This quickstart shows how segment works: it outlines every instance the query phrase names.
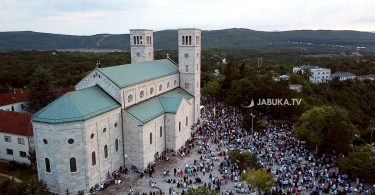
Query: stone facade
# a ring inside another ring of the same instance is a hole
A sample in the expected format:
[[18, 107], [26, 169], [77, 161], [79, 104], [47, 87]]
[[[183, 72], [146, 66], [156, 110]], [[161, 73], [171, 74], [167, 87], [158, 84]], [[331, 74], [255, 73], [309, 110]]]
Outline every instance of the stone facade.
[[[200, 29], [179, 29], [179, 73], [158, 78], [134, 85], [121, 88], [104, 75], [97, 67], [75, 86], [76, 91], [97, 85], [122, 106], [112, 110], [82, 121], [54, 123], [33, 122], [37, 157], [38, 173], [39, 178], [47, 182], [48, 186], [52, 193], [63, 194], [69, 193], [75, 194], [81, 190], [87, 192], [90, 188], [107, 180], [109, 175], [121, 166], [135, 166], [143, 171], [149, 163], [154, 161], [157, 154], [161, 154], [165, 149], [179, 150], [191, 135], [191, 127], [198, 121], [200, 114], [200, 55], [201, 51], [200, 44]], [[144, 124], [128, 113], [126, 109], [139, 103], [167, 92], [179, 87], [184, 89], [194, 97], [189, 99], [182, 98], [176, 113], [164, 113], [152, 119]], [[153, 44], [152, 30], [131, 30], [131, 55], [133, 63], [153, 60]], [[182, 36], [190, 36], [184, 44], [181, 42]], [[72, 169], [72, 157], [77, 167]], [[131, 101], [128, 100], [131, 94]]]
[[193, 110], [194, 116], [194, 122], [196, 123], [200, 117], [200, 96], [201, 98], [200, 89], [200, 85], [201, 63], [201, 29], [187, 29], [179, 29], [178, 32], [179, 59], [180, 83], [180, 86], [194, 96], [195, 101]]
[[132, 29], [134, 30], [130, 30], [130, 35], [131, 55], [131, 63], [137, 63], [146, 61], [150, 61], [154, 60], [153, 43], [153, 32], [152, 30], [142, 29]]

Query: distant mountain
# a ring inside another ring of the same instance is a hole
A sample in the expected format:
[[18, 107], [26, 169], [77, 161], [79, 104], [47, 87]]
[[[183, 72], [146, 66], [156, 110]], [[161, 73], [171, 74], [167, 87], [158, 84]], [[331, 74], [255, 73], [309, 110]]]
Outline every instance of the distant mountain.
[[[294, 46], [297, 44], [326, 46], [349, 47], [354, 48], [358, 47], [375, 48], [375, 34], [369, 32], [349, 31], [313, 30], [279, 31], [269, 32], [257, 31], [246, 29], [233, 28], [233, 29], [202, 31], [202, 43], [203, 48], [249, 49], [250, 48], [281, 48]], [[16, 32], [0, 32], [0, 51], [29, 50], [43, 50], [66, 49], [117, 49], [129, 51], [129, 34], [100, 34], [88, 36], [63, 35], [59, 34], [43, 33], [28, 31], [18, 31]], [[155, 50], [164, 50], [177, 49], [177, 30], [163, 30], [154, 32]]]

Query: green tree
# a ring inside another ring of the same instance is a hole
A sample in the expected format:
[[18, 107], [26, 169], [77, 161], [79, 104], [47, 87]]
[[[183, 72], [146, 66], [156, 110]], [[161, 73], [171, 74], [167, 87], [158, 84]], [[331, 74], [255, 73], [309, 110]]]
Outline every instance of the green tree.
[[29, 100], [28, 109], [31, 113], [35, 113], [36, 112], [47, 105], [51, 102], [56, 98], [55, 87], [55, 82], [52, 76], [52, 73], [47, 70], [40, 67], [34, 72], [33, 76], [32, 74], [32, 79], [29, 85]]
[[257, 189], [258, 189], [259, 194], [261, 194], [261, 192], [269, 192], [274, 185], [274, 176], [273, 174], [266, 171], [267, 170], [263, 170], [257, 169], [259, 170], [252, 170], [245, 173], [241, 175], [241, 178], [253, 187]]
[[340, 160], [339, 165], [340, 169], [350, 174], [351, 176], [356, 177], [361, 177], [370, 180], [374, 180], [375, 178], [375, 153], [371, 145], [362, 145], [357, 147], [345, 157], [344, 158]]
[[336, 106], [322, 106], [320, 107], [314, 107], [302, 114], [297, 123], [293, 131], [301, 140], [306, 140], [308, 145], [310, 149], [319, 149], [320, 152], [328, 153], [337, 152], [348, 152], [349, 146], [352, 142], [354, 134], [354, 127], [351, 122], [347, 111], [343, 109]]
[[190, 195], [218, 195], [221, 193], [212, 190], [210, 189], [206, 186], [200, 186], [196, 188], [188, 188], [187, 193], [185, 194]]
[[43, 180], [39, 180], [38, 178], [34, 176], [29, 181], [23, 182], [17, 182], [12, 179], [10, 179], [0, 184], [0, 190], [1, 194], [8, 195], [15, 195], [13, 194], [22, 195], [46, 195], [50, 194], [49, 190], [46, 184]]
[[234, 149], [229, 152], [229, 159], [231, 162], [232, 163], [236, 163], [238, 164], [240, 169], [253, 168], [257, 168], [259, 167], [257, 155], [247, 151], [243, 152], [242, 152], [238, 149]]
[[215, 97], [219, 96], [220, 92], [220, 84], [217, 80], [214, 80], [210, 81], [206, 84], [205, 85], [202, 89], [202, 95], [205, 95]]

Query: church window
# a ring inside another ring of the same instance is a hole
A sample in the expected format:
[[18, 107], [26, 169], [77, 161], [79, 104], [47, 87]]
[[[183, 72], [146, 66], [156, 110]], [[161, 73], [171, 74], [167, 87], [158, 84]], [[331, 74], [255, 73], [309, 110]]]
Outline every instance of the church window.
[[50, 173], [51, 172], [50, 163], [49, 159], [47, 158], [45, 158], [45, 164], [46, 172]]
[[140, 36], [140, 44], [142, 44], [143, 43], [142, 38], [144, 37]]
[[136, 54], [137, 57], [140, 57], [140, 53], [138, 51]]
[[181, 130], [181, 122], [179, 122], [179, 133]]
[[103, 128], [103, 133], [105, 133], [107, 129], [105, 128]]
[[186, 117], [185, 121], [186, 119], [186, 126], [188, 126], [188, 117]]
[[139, 44], [139, 36], [136, 36], [136, 44]]
[[188, 72], [189, 70], [189, 65], [185, 65], [185, 72]]
[[73, 158], [70, 158], [70, 172], [77, 172], [77, 169], [76, 160], [73, 156]]
[[43, 139], [43, 143], [45, 144], [49, 144], [48, 143], [47, 139]]
[[21, 109], [24, 110], [24, 104], [21, 104]]
[[196, 45], [197, 45], [201, 44], [199, 42], [199, 36], [196, 36]]
[[133, 98], [132, 94], [131, 96], [130, 94], [128, 97], [128, 102], [132, 102]]
[[174, 80], [174, 86], [176, 86], [177, 82], [178, 81]]
[[182, 45], [185, 45], [185, 36], [182, 36]]
[[162, 137], [162, 130], [163, 130], [162, 126], [160, 126], [160, 137]]
[[152, 95], [154, 91], [154, 88], [152, 86], [150, 89], [150, 95]]
[[189, 54], [187, 53], [186, 52], [184, 56], [186, 57], [184, 58], [189, 58]]
[[185, 89], [189, 89], [189, 83], [185, 83]]
[[104, 157], [107, 158], [108, 156], [108, 147], [106, 144], [104, 147]]
[[159, 91], [162, 91], [162, 85], [160, 83], [159, 87]]
[[11, 110], [14, 111], [14, 106], [13, 107], [12, 105]]
[[135, 46], [136, 42], [136, 36], [133, 36], [133, 43]]
[[116, 139], [115, 142], [115, 151], [118, 151], [118, 139]]
[[144, 96], [144, 91], [141, 91], [140, 94], [140, 98], [143, 98]]
[[189, 35], [189, 45], [191, 45], [192, 39], [191, 35], [190, 37]]
[[93, 132], [90, 136], [91, 140], [92, 139], [94, 138], [94, 134]]
[[152, 133], [150, 133], [150, 145], [152, 145]]
[[171, 87], [170, 86], [170, 83], [168, 81], [167, 83], [167, 88]]
[[92, 153], [92, 166], [95, 166], [96, 164], [96, 155], [94, 150]]
[[69, 144], [73, 144], [74, 143], [74, 139], [70, 138], [68, 141]]
[[117, 123], [115, 123], [114, 125], [115, 129], [117, 127]]

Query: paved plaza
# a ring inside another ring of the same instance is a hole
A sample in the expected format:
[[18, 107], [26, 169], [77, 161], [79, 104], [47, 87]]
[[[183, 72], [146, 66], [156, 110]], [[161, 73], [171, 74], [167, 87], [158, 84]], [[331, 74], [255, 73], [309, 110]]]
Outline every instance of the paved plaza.
[[205, 185], [226, 195], [237, 194], [257, 194], [255, 190], [241, 180], [239, 175], [245, 171], [240, 170], [236, 164], [231, 164], [227, 158], [228, 151], [235, 148], [257, 154], [261, 168], [269, 171], [275, 175], [275, 184], [271, 194], [367, 194], [374, 189], [368, 185], [364, 185], [362, 179], [349, 180], [346, 174], [340, 173], [337, 167], [337, 163], [340, 156], [325, 157], [324, 155], [319, 157], [307, 149], [301, 141], [291, 135], [292, 122], [279, 126], [271, 118], [263, 117], [267, 122], [267, 126], [258, 133], [251, 135], [249, 131], [242, 129], [242, 117], [237, 109], [225, 106], [221, 103], [216, 103], [206, 100], [204, 110], [202, 114], [202, 125], [197, 130], [193, 140], [187, 143], [185, 149], [179, 151], [174, 155], [169, 155], [169, 161], [161, 160], [155, 164], [153, 175], [146, 174], [141, 178], [139, 173], [129, 170], [128, 174], [122, 174], [122, 184], [111, 185], [103, 192], [97, 192], [104, 194], [182, 194], [190, 187]]

